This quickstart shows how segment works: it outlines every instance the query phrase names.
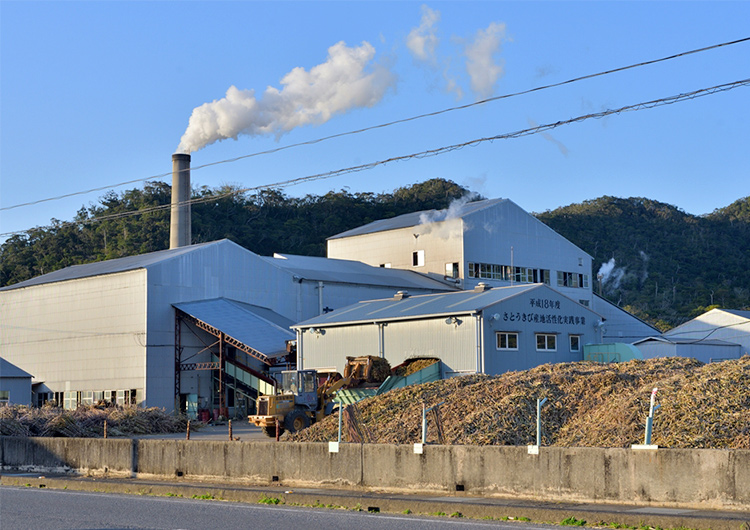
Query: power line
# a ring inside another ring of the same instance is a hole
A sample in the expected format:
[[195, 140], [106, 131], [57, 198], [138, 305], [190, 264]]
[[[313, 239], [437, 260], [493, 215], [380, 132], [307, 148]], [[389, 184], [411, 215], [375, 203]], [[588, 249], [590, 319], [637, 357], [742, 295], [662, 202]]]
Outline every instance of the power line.
[[[217, 165], [236, 162], [248, 158], [271, 154], [298, 147], [312, 145], [333, 139], [362, 133], [395, 125], [406, 123], [455, 111], [468, 109], [476, 106], [566, 85], [577, 82], [671, 60], [744, 42], [750, 41], [750, 37], [743, 38], [679, 53], [657, 59], [636, 63], [626, 66], [586, 75], [551, 84], [540, 86], [525, 90], [493, 97], [468, 104], [444, 109], [368, 127], [336, 134], [307, 141], [249, 154], [192, 167], [190, 171], [194, 171]], [[150, 180], [156, 180], [168, 177], [173, 174], [169, 172], [146, 177], [57, 196], [0, 208], [0, 211], [9, 210], [91, 193]]]
[[[219, 195], [194, 199], [174, 204], [168, 204], [127, 212], [122, 212], [79, 221], [63, 222], [62, 226], [74, 224], [86, 224], [129, 217], [169, 209], [177, 205], [200, 204], [219, 200], [238, 194], [270, 188], [280, 188], [295, 185], [300, 183], [326, 179], [346, 174], [368, 170], [394, 162], [432, 157], [468, 147], [473, 147], [483, 143], [523, 137], [541, 133], [566, 125], [623, 113], [649, 109], [694, 99], [750, 85], [750, 78], [672, 96], [580, 116], [566, 120], [494, 136], [482, 138], [407, 155], [398, 156], [369, 163], [287, 180], [276, 183], [234, 190]], [[29, 232], [30, 230], [0, 233], [0, 237], [9, 236]]]

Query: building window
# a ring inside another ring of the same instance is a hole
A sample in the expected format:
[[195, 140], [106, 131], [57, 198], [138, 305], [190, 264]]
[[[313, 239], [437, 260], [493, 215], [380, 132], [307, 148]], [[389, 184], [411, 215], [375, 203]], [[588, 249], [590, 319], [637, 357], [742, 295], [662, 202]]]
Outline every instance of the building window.
[[10, 391], [8, 390], [0, 390], [0, 406], [7, 405], [9, 404], [9, 397]]
[[75, 391], [65, 391], [64, 394], [64, 401], [63, 405], [65, 410], [74, 410], [78, 407], [79, 401], [79, 392]]
[[573, 352], [580, 352], [581, 350], [580, 339], [580, 335], [571, 335], [569, 336], [570, 342], [570, 351]]
[[379, 265], [382, 268], [391, 268], [391, 263], [383, 263]]
[[413, 251], [412, 261], [412, 265], [416, 267], [420, 267], [424, 266], [424, 250]]
[[550, 271], [545, 269], [536, 269], [524, 267], [512, 267], [504, 265], [468, 262], [468, 277], [506, 281], [513, 281], [516, 283], [543, 283], [550, 286]]
[[556, 351], [556, 334], [540, 334], [536, 334], [536, 351]]
[[502, 332], [496, 332], [496, 350], [517, 351], [518, 349], [518, 333]]
[[589, 300], [588, 300], [583, 299], [579, 300], [579, 303], [584, 306], [589, 307], [590, 303], [589, 304]]
[[557, 271], [557, 285], [560, 287], [587, 288], [589, 287], [589, 275], [586, 274], [570, 273], [571, 272]]
[[459, 265], [457, 261], [452, 263], [445, 263], [445, 277], [455, 279], [459, 278]]

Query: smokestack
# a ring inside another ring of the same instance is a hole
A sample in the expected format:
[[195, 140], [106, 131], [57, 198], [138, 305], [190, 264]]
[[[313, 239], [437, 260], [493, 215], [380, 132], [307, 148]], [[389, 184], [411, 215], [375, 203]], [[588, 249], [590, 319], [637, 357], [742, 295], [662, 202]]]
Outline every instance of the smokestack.
[[191, 197], [190, 164], [191, 157], [189, 154], [175, 153], [172, 157], [173, 170], [172, 177], [170, 238], [170, 249], [191, 245], [191, 209], [189, 201]]

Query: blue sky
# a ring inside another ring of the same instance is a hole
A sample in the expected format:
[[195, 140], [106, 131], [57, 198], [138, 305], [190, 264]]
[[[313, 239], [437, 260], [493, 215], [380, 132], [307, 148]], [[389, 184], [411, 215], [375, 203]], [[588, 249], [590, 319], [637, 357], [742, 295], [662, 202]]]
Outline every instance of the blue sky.
[[[102, 187], [120, 192], [140, 185], [111, 185], [168, 173], [175, 150], [191, 150], [193, 167], [369, 127], [750, 36], [750, 2], [178, 2], [20, 2], [0, 1], [0, 209], [1, 234], [47, 225], [51, 218], [70, 221], [80, 207], [97, 202], [105, 190], [12, 209], [16, 205]], [[489, 198], [506, 197], [534, 213], [606, 195], [646, 197], [672, 204], [692, 214], [705, 214], [750, 194], [750, 86], [692, 100], [563, 126], [547, 133], [483, 143], [437, 156], [392, 163], [374, 169], [285, 187], [288, 196], [320, 195], [332, 190], [380, 193], [436, 177], [449, 179]], [[216, 187], [226, 184], [252, 188], [489, 137], [750, 78], [750, 41], [664, 62], [314, 144], [193, 170], [192, 185]]]

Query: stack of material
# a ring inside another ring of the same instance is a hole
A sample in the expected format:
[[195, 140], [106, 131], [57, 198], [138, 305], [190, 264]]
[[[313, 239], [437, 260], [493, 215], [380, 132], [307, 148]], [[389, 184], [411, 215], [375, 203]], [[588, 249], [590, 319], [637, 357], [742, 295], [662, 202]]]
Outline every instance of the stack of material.
[[382, 383], [391, 373], [390, 365], [386, 359], [374, 356], [362, 356], [358, 357], [347, 357], [347, 362], [344, 369], [344, 377], [353, 379], [351, 385], [362, 384], [371, 384]]
[[184, 416], [176, 416], [168, 414], [161, 408], [117, 407], [102, 408], [91, 406], [80, 407], [75, 410], [67, 410], [51, 407], [35, 408], [15, 405], [0, 408], [0, 435], [13, 436], [86, 437], [102, 437], [106, 420], [108, 428], [108, 436], [130, 436], [138, 434], [149, 434], [185, 432], [187, 420]]
[[[642, 443], [652, 388], [658, 387], [657, 402], [660, 406], [655, 415], [652, 442], [662, 447], [685, 448], [750, 448], [750, 355], [740, 359], [705, 365], [693, 359], [667, 358], [609, 364], [585, 362], [544, 365], [524, 372], [512, 372], [497, 376], [472, 375], [405, 387], [359, 402], [361, 416], [375, 443], [408, 444], [420, 441], [422, 404], [429, 406], [444, 402], [440, 409], [446, 444], [471, 445], [524, 445], [536, 443], [536, 400], [547, 397], [548, 401], [542, 410], [543, 445], [564, 446], [623, 447]], [[337, 434], [337, 417], [328, 417], [321, 422], [284, 439], [296, 441], [335, 441]], [[436, 442], [435, 429], [431, 425], [429, 441]]]
[[393, 375], [405, 377], [434, 364], [440, 361], [438, 358], [417, 358], [413, 359], [410, 359], [393, 369]]

